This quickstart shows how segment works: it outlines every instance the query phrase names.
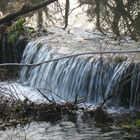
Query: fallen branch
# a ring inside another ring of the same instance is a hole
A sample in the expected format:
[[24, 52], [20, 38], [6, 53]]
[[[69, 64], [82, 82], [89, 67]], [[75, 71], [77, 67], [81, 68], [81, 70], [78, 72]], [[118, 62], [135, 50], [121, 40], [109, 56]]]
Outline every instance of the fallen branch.
[[117, 50], [113, 51], [96, 51], [84, 53], [81, 53], [69, 55], [62, 57], [61, 57], [54, 59], [48, 60], [38, 63], [31, 64], [17, 63], [8, 63], [0, 64], [0, 66], [21, 66], [32, 67], [36, 67], [42, 65], [42, 64], [51, 62], [58, 61], [64, 59], [68, 59], [68, 58], [80, 56], [85, 55], [100, 54], [107, 54], [114, 53], [112, 54], [120, 53], [118, 54], [133, 53], [140, 53], [140, 50], [124, 50], [118, 51], [120, 50], [116, 51]]
[[48, 5], [58, 0], [46, 0], [42, 2], [40, 2], [32, 6], [30, 5], [25, 5], [19, 10], [13, 13], [8, 15], [5, 17], [1, 19], [0, 20], [0, 24], [5, 24], [11, 22], [13, 20], [14, 20], [20, 16], [21, 16], [28, 13], [36, 10]]

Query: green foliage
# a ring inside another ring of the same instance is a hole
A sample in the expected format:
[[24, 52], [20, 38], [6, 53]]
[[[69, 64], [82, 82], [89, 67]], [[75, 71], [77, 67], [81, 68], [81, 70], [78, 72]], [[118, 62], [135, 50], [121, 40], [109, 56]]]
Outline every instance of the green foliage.
[[127, 59], [127, 57], [125, 56], [116, 56], [114, 59], [114, 60], [116, 63], [120, 63], [126, 61]]
[[137, 119], [135, 123], [136, 123], [136, 127], [140, 128], [140, 119]]
[[24, 25], [26, 21], [25, 19], [19, 19], [11, 25], [8, 29], [8, 42], [12, 44], [13, 45], [21, 34], [23, 34], [25, 30], [25, 26]]
[[136, 129], [140, 129], [140, 119], [135, 119], [137, 120], [133, 120], [133, 121], [121, 124], [121, 128], [122, 128], [127, 131], [133, 130]]

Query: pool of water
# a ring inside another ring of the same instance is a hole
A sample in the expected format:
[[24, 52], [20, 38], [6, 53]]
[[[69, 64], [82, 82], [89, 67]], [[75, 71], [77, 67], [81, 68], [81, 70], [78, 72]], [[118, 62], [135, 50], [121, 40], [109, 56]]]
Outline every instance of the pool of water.
[[95, 121], [87, 119], [84, 119], [80, 113], [77, 116], [76, 120], [70, 121], [64, 118], [63, 119], [63, 120], [56, 122], [33, 122], [24, 126], [19, 126], [16, 128], [7, 128], [6, 131], [0, 131], [0, 139], [3, 140], [113, 140], [128, 140], [126, 139], [136, 140], [140, 139], [139, 135], [134, 134], [132, 131], [126, 132], [128, 131], [123, 131], [118, 127], [116, 127], [112, 125], [106, 125], [95, 123]]
[[[6, 127], [5, 131], [1, 130], [4, 124], [3, 122], [0, 122], [0, 140], [113, 140], [127, 140], [129, 139], [134, 140], [138, 140], [140, 139], [140, 135], [136, 132], [130, 131], [125, 131], [120, 127], [115, 125], [115, 123], [113, 124], [114, 123], [103, 124], [95, 122], [93, 117], [86, 117], [81, 110], [80, 111], [79, 109], [73, 117], [63, 116], [61, 120], [57, 120], [49, 122], [43, 122], [45, 121], [39, 122], [31, 122], [30, 124], [22, 125], [17, 126], [16, 128], [12, 127]], [[22, 86], [22, 85], [16, 82], [11, 83], [7, 82], [1, 82], [0, 84], [3, 89], [7, 90], [8, 93], [14, 93], [14, 96], [23, 100], [27, 97], [31, 100], [35, 102], [43, 102], [45, 101], [43, 97], [34, 89], [30, 88], [26, 86]], [[111, 109], [107, 110], [111, 113], [118, 113], [118, 114], [123, 111], [119, 109], [117, 110], [109, 108]], [[92, 105], [86, 104], [85, 107], [88, 107], [87, 108]], [[127, 110], [122, 110], [125, 111]]]

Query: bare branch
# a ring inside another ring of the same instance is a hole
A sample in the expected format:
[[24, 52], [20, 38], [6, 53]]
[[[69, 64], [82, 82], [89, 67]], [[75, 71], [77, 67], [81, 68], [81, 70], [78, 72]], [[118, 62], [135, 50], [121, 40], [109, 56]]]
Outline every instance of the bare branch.
[[45, 1], [37, 3], [37, 4], [30, 6], [32, 5], [25, 5], [19, 10], [14, 13], [10, 14], [5, 17], [1, 19], [0, 20], [0, 24], [3, 24], [11, 22], [13, 20], [14, 20], [20, 16], [28, 13], [36, 10], [41, 8], [54, 2], [58, 0], [45, 0]]
[[113, 51], [96, 51], [84, 53], [81, 53], [69, 55], [62, 57], [61, 57], [54, 59], [49, 60], [38, 63], [31, 64], [17, 63], [8, 63], [0, 64], [0, 68], [2, 66], [23, 66], [32, 67], [36, 67], [42, 65], [42, 64], [51, 62], [58, 61], [64, 59], [68, 59], [68, 58], [80, 56], [85, 55], [100, 54], [108, 54], [113, 53], [114, 54], [119, 53], [119, 54], [134, 53], [140, 53], [140, 50], [120, 50], [122, 51], [119, 50], [115, 51], [117, 50]]

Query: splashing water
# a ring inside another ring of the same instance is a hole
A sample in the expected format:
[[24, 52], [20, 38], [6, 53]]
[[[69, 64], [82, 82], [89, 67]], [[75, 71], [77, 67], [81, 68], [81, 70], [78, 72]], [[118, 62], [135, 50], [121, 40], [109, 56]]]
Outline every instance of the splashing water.
[[[59, 101], [63, 101], [63, 99], [67, 101], [74, 101], [77, 97], [79, 101], [80, 100], [84, 100], [89, 103], [97, 105], [102, 103], [106, 98], [110, 96], [112, 97], [109, 103], [117, 106], [122, 105], [133, 108], [133, 107], [138, 108], [139, 104], [140, 94], [140, 81], [139, 64], [127, 60], [120, 62], [118, 62], [112, 59], [102, 57], [98, 58], [91, 55], [87, 56], [80, 56], [68, 58], [53, 62], [45, 63], [37, 67], [23, 67], [21, 71], [20, 78], [22, 83], [41, 90], [45, 94], [50, 98], [56, 99], [54, 100]], [[22, 63], [30, 63], [28, 64], [36, 63], [60, 57], [65, 55], [65, 48], [51, 47], [49, 46], [47, 41], [43, 38], [44, 39], [39, 39], [35, 41], [32, 41], [27, 45], [23, 55]]]

